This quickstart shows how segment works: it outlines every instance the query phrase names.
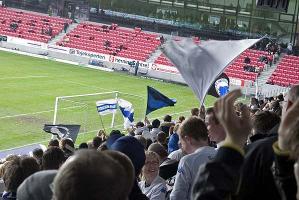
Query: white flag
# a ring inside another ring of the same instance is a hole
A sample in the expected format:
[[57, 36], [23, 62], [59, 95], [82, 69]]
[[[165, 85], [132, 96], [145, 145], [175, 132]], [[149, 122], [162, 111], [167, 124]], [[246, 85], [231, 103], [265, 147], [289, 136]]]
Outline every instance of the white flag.
[[116, 99], [106, 99], [108, 100], [104, 100], [98, 101], [96, 102], [97, 110], [100, 115], [104, 115], [111, 114], [115, 113], [117, 110], [117, 103]]
[[202, 105], [205, 97], [211, 85], [215, 80], [235, 58], [239, 56], [245, 50], [253, 45], [261, 39], [252, 39], [229, 41], [217, 41], [213, 40], [205, 41], [200, 42], [200, 44], [195, 44], [191, 38], [186, 39], [178, 43], [174, 41], [170, 41], [166, 43], [162, 51], [171, 61], [175, 65], [186, 82], [190, 86], [197, 97], [200, 101]]
[[118, 99], [118, 102], [119, 108], [121, 111], [123, 115], [124, 121], [124, 128], [126, 129], [132, 126], [133, 125], [134, 117], [134, 111], [133, 107], [131, 103], [123, 99]]

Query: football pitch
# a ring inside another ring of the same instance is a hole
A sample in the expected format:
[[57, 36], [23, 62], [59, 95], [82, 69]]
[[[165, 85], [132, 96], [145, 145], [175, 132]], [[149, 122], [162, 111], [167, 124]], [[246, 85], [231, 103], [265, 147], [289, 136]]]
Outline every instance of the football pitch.
[[[37, 58], [0, 51], [0, 142], [0, 150], [11, 148], [34, 143], [42, 143], [46, 145], [51, 135], [42, 131], [44, 124], [53, 122], [55, 97], [59, 96], [63, 96], [117, 91], [127, 94], [120, 97], [132, 103], [136, 113], [135, 121], [142, 119], [146, 108], [147, 86], [151, 86], [167, 96], [171, 98], [175, 98], [177, 101], [176, 106], [164, 108], [149, 114], [148, 118], [161, 118], [166, 114], [171, 114], [175, 121], [180, 115], [189, 116], [191, 108], [198, 107], [199, 103], [189, 87], [140, 77], [136, 77], [122, 73], [114, 72], [108, 72]], [[90, 98], [84, 98], [68, 101], [66, 106], [58, 112], [59, 122], [65, 123], [63, 119], [68, 118], [67, 123], [75, 123], [81, 125], [80, 132], [76, 144], [87, 141], [94, 137], [97, 129], [103, 128], [100, 118], [97, 113], [95, 103], [96, 100], [108, 98], [114, 98], [114, 96], [103, 95]], [[103, 117], [104, 127], [109, 134], [110, 129], [111, 115]], [[114, 129], [123, 129], [120, 113], [117, 117]], [[206, 105], [210, 106], [215, 99], [209, 96], [206, 99]], [[132, 95], [142, 96], [140, 98]]]

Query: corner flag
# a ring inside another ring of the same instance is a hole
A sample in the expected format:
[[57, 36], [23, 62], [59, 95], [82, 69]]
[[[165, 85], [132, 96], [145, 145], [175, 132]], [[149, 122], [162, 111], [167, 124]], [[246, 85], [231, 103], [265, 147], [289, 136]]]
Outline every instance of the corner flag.
[[147, 104], [146, 115], [147, 115], [151, 112], [161, 108], [163, 107], [174, 106], [174, 105], [176, 102], [176, 100], [172, 99], [169, 98], [164, 95], [158, 91], [153, 88], [149, 86], [147, 86], [148, 95]]

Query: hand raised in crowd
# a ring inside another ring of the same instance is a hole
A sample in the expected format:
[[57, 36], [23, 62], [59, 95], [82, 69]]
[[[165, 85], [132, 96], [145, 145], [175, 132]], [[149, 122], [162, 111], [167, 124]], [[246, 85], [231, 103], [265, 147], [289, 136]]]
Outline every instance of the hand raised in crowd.
[[294, 135], [290, 135], [295, 133], [292, 129], [297, 122], [297, 121], [299, 118], [299, 98], [286, 112], [282, 118], [279, 128], [278, 133], [278, 146], [281, 150], [286, 151], [292, 150], [290, 148], [290, 140], [295, 137], [292, 136]]
[[241, 90], [234, 90], [223, 97], [217, 100], [214, 105], [216, 115], [226, 132], [226, 137], [225, 141], [232, 143], [241, 147], [245, 144], [247, 138], [251, 131], [251, 124], [250, 113], [248, 107], [245, 105], [241, 107], [241, 109], [240, 116], [238, 116], [234, 108], [234, 104], [237, 98], [241, 97], [242, 95]]

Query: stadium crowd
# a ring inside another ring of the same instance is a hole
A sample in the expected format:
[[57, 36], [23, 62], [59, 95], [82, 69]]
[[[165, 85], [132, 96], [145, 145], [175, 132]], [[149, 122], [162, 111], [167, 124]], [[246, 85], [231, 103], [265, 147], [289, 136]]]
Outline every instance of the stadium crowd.
[[32, 152], [32, 156], [24, 156], [10, 155], [0, 164], [0, 192], [3, 200], [17, 199], [22, 200], [72, 200], [81, 199], [95, 200], [99, 199], [112, 200], [128, 199], [133, 200], [161, 200], [168, 199], [175, 200], [196, 199], [200, 200], [221, 199], [272, 199], [296, 199], [297, 185], [299, 186], [299, 169], [298, 165], [299, 151], [299, 85], [294, 85], [287, 94], [260, 100], [252, 98], [249, 106], [235, 100], [242, 95], [240, 90], [234, 90], [216, 101], [213, 108], [195, 108], [191, 110], [190, 116], [181, 116], [175, 121], [170, 115], [166, 115], [162, 121], [155, 119], [151, 122], [146, 118], [143, 122], [139, 122], [125, 134], [117, 130], [112, 130], [108, 137], [102, 129], [90, 142], [80, 144], [77, 149], [71, 139], [54, 139], [49, 142], [47, 150], [36, 149]]

